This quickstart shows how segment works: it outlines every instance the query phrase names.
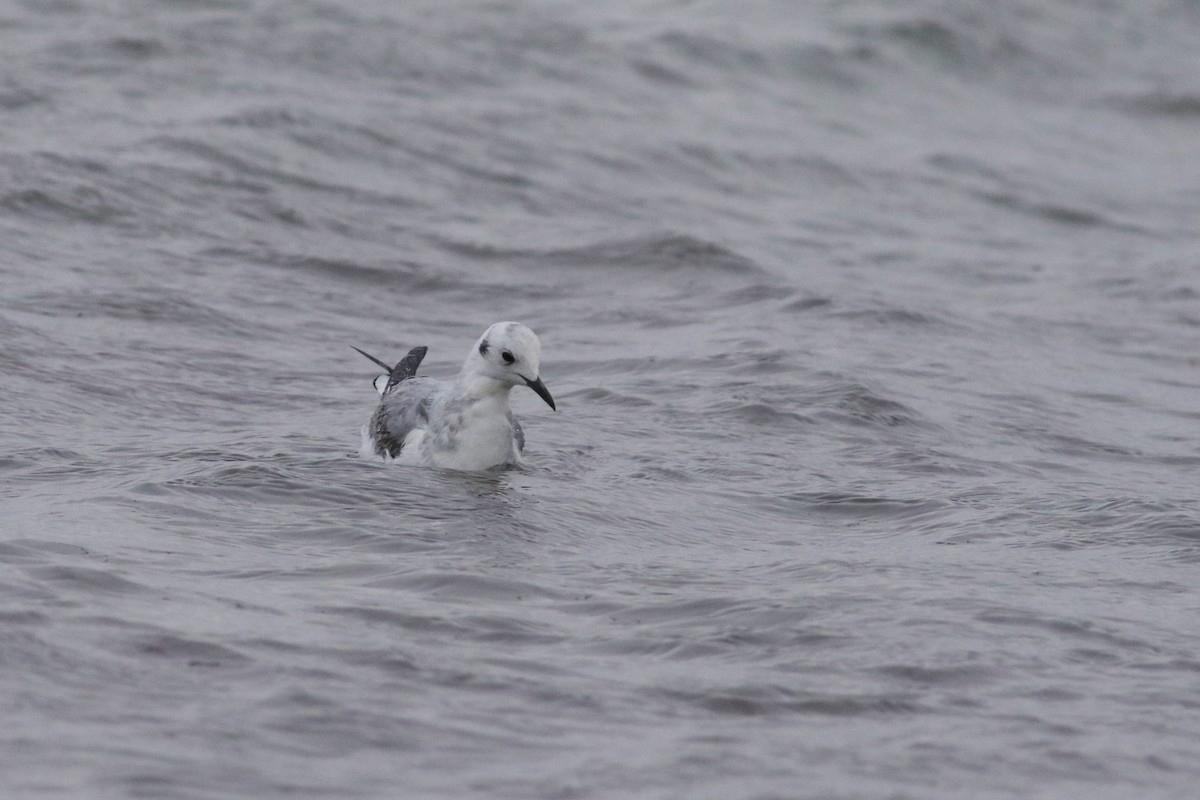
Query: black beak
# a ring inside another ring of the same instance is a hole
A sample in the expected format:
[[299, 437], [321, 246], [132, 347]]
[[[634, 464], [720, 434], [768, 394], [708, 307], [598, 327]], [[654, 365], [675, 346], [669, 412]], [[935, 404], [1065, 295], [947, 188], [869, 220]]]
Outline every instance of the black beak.
[[549, 391], [540, 378], [536, 380], [530, 380], [526, 379], [527, 385], [554, 410], [556, 410], [556, 405]]

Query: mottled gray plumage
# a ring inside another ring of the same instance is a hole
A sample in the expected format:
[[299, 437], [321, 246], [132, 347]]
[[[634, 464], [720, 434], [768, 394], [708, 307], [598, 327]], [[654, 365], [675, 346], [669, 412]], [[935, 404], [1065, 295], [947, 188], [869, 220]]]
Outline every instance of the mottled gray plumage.
[[514, 439], [519, 452], [523, 452], [525, 445], [525, 438], [522, 427], [516, 417], [509, 411], [508, 418], [513, 430]]
[[428, 425], [430, 420], [430, 409], [444, 385], [440, 382], [430, 378], [410, 378], [396, 384], [386, 391], [369, 423], [374, 441], [377, 455], [386, 455], [394, 459], [399, 457], [408, 434], [419, 427]]

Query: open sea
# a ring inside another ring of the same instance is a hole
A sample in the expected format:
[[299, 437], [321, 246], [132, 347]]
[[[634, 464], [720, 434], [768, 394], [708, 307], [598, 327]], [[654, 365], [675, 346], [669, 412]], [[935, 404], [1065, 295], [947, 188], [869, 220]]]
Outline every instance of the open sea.
[[[1196, 798], [1200, 769], [1200, 5], [1194, 0], [588, 0], [14, 0], [0, 5], [0, 798], [576, 800], [883, 800]], [[560, 406], [556, 414], [526, 389], [512, 393], [528, 439], [525, 466], [488, 475], [403, 467], [359, 457], [359, 430], [376, 406], [375, 369], [351, 345], [391, 360], [427, 344], [422, 374], [451, 378], [481, 331], [497, 320], [522, 320], [542, 337], [542, 377]]]

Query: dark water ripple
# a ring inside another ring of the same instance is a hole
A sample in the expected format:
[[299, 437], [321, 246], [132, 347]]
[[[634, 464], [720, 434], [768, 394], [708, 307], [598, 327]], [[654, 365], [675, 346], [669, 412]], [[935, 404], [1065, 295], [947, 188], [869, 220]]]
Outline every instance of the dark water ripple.
[[[413, 4], [208, 0], [184, 3], [25, 3], [0, 11], [0, 38], [13, 66], [0, 80], [0, 510], [0, 696], [5, 697], [0, 795], [16, 797], [1031, 797], [1191, 797], [1199, 774], [1195, 566], [1199, 563], [1200, 278], [1196, 258], [1196, 7], [1171, 0], [1136, 9], [1076, 3], [773, 3]], [[527, 465], [477, 477], [369, 463], [358, 457], [358, 428], [372, 409], [371, 369], [348, 345], [392, 356], [424, 343], [429, 375], [451, 376], [483, 325], [506, 318], [528, 321], [544, 339], [544, 376], [561, 404], [556, 415], [523, 392], [513, 398], [530, 440]]]

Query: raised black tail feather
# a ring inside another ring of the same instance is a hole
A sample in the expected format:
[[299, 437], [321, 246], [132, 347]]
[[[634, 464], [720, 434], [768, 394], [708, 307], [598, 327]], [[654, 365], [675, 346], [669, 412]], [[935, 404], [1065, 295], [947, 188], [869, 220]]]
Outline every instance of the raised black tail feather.
[[352, 348], [365, 357], [383, 368], [390, 373], [393, 368], [381, 360], [352, 345], [351, 346]]
[[397, 384], [406, 379], [414, 376], [428, 349], [426, 346], [419, 346], [414, 348], [393, 367], [360, 349], [351, 345], [351, 347], [365, 357], [388, 371], [389, 379], [384, 394]]

